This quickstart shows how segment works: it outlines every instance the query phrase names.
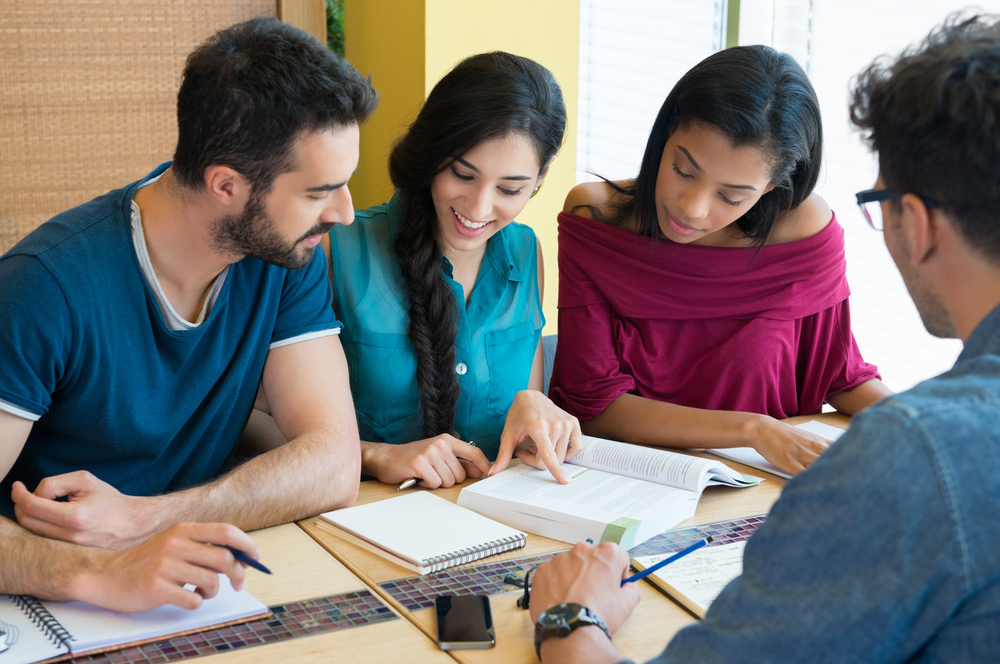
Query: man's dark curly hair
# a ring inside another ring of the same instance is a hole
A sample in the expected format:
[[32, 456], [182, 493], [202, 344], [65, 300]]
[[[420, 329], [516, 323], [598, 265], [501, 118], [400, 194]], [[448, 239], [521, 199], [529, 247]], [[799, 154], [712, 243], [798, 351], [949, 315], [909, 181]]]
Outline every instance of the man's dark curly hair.
[[215, 165], [230, 166], [248, 180], [256, 196], [267, 194], [276, 176], [294, 168], [292, 148], [300, 133], [363, 123], [377, 105], [378, 95], [367, 80], [345, 61], [308, 34], [270, 17], [259, 17], [232, 26], [213, 35], [188, 56], [177, 101], [179, 135], [173, 163], [174, 173], [187, 188], [202, 189], [205, 170]]
[[975, 247], [995, 262], [1000, 262], [1000, 15], [951, 16], [917, 45], [910, 48], [893, 62], [881, 57], [859, 75], [853, 89], [850, 111], [851, 120], [863, 133], [867, 145], [878, 153], [881, 177], [888, 189], [908, 192], [935, 199], [969, 245]]

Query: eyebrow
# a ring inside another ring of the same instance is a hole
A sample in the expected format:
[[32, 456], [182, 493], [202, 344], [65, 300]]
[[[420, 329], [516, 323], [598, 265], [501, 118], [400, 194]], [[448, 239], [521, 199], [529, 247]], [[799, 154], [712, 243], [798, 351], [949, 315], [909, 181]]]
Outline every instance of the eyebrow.
[[[349, 179], [342, 182], [334, 184], [326, 184], [307, 188], [305, 191], [310, 193], [327, 192], [336, 190], [343, 187], [349, 183]], [[351, 174], [352, 178], [357, 170], [357, 168]]]
[[[688, 150], [682, 146], [676, 146], [687, 158], [696, 169], [700, 172], [705, 172], [695, 160]], [[758, 190], [754, 187], [749, 185], [743, 185], [727, 184], [723, 183], [721, 186], [725, 188], [747, 190], [755, 192]]]
[[[520, 181], [527, 181], [531, 179], [531, 176], [523, 175], [517, 175], [515, 176], [507, 176], [500, 178], [501, 180]], [[479, 169], [462, 157], [455, 157], [455, 161], [461, 162], [461, 164], [477, 173], [480, 173]]]

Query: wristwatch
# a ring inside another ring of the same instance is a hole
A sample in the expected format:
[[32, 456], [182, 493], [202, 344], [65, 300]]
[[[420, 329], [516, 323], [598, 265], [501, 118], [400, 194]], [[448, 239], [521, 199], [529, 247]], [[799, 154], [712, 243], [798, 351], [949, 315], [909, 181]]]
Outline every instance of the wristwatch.
[[542, 642], [553, 635], [564, 639], [581, 626], [594, 625], [600, 628], [611, 639], [609, 631], [603, 620], [587, 607], [574, 603], [563, 603], [541, 613], [536, 622], [534, 639], [536, 652], [540, 660], [540, 647]]

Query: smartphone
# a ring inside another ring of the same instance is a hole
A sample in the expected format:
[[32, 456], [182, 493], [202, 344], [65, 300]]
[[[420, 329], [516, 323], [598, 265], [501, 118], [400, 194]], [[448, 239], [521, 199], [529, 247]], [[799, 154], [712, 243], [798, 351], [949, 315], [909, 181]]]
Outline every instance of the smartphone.
[[448, 595], [435, 598], [435, 605], [437, 620], [437, 636], [440, 649], [445, 650], [474, 649], [486, 649], [494, 647], [496, 643], [495, 633], [488, 596], [482, 595]]

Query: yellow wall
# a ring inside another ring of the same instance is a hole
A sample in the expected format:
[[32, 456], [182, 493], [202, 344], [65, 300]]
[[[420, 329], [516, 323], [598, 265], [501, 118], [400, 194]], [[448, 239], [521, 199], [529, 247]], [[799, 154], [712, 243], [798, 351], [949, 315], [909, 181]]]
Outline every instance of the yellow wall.
[[345, 48], [347, 59], [363, 74], [370, 73], [382, 99], [378, 110], [361, 133], [361, 165], [351, 184], [356, 208], [378, 204], [390, 197], [391, 188], [386, 171], [386, 161], [391, 144], [414, 116], [437, 80], [460, 60], [472, 54], [492, 50], [503, 50], [534, 59], [551, 70], [562, 88], [568, 116], [566, 139], [541, 191], [532, 199], [518, 220], [533, 227], [542, 244], [546, 269], [545, 296], [546, 333], [555, 333], [557, 284], [556, 243], [556, 216], [569, 189], [575, 184], [576, 130], [579, 44], [579, 0], [475, 0], [345, 0]]

